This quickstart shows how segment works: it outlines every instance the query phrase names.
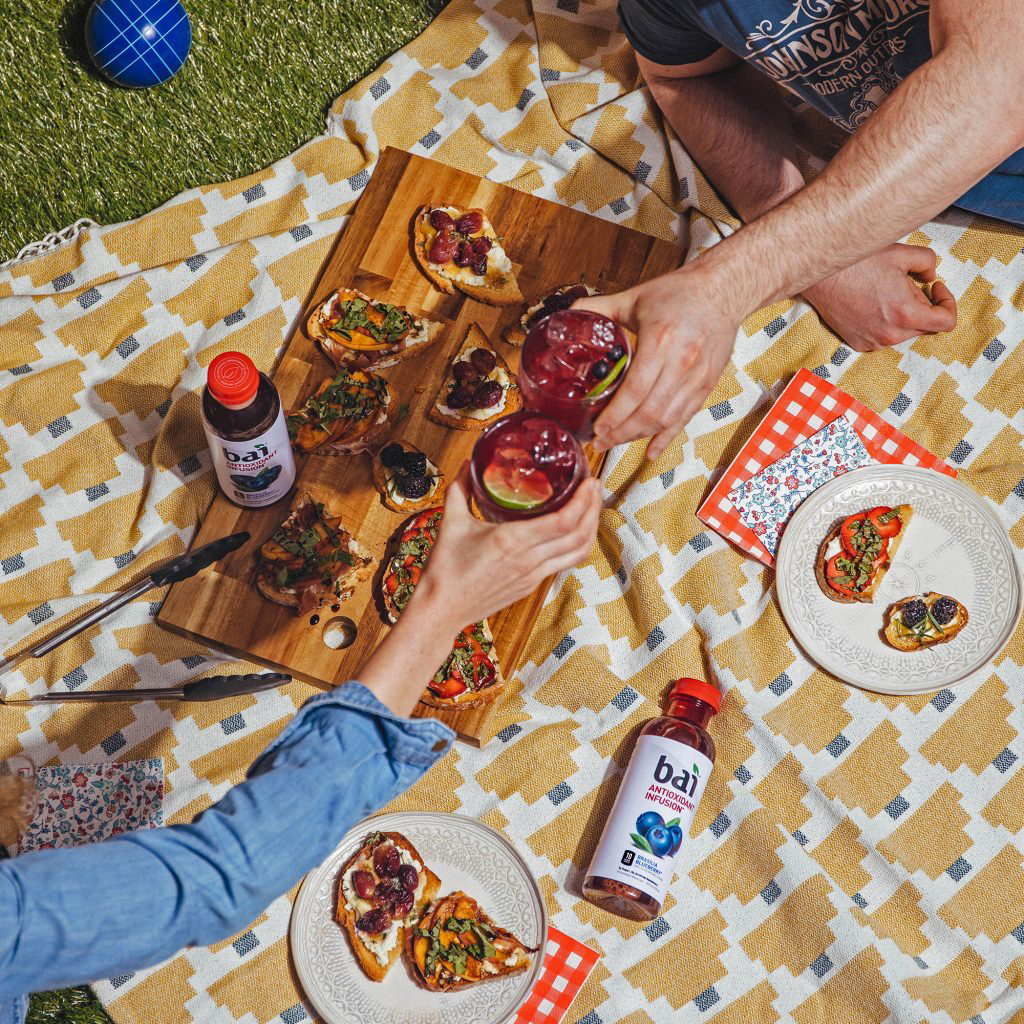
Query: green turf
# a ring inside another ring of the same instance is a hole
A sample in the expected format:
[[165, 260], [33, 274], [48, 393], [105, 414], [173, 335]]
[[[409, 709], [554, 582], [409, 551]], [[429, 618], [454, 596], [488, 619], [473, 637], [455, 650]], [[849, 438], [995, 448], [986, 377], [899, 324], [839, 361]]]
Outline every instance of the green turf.
[[[446, 0], [307, 0], [286, 3], [281, 0], [186, 0], [193, 26], [193, 50], [183, 70], [166, 85], [138, 92], [110, 86], [91, 66], [82, 39], [89, 0], [20, 0], [0, 21], [0, 259], [12, 256], [25, 244], [85, 216], [105, 224], [136, 217], [190, 186], [240, 177], [265, 166], [321, 132], [330, 101], [422, 30]], [[92, 993], [85, 987], [32, 996], [28, 1024], [101, 1024], [110, 1020]]]
[[193, 26], [193, 49], [183, 70], [166, 85], [138, 92], [112, 86], [93, 69], [85, 50], [82, 33], [90, 0], [14, 0], [0, 21], [0, 260], [12, 256], [25, 244], [85, 216], [106, 224], [136, 217], [188, 187], [243, 176], [290, 152], [323, 129], [326, 108], [334, 98], [424, 28], [445, 0], [255, 0], [186, 0]]

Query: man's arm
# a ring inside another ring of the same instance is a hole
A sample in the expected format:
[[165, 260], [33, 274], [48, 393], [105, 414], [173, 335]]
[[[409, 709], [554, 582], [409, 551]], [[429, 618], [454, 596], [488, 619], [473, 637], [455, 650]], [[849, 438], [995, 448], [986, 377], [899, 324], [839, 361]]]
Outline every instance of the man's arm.
[[[614, 316], [641, 336], [637, 359], [618, 394], [596, 423], [598, 449], [653, 434], [649, 455], [656, 457], [697, 410], [719, 378], [743, 318], [764, 305], [799, 292], [820, 279], [852, 265], [915, 228], [945, 208], [1024, 143], [1024, 121], [1016, 103], [1024, 82], [1024, 66], [1017, 51], [1024, 15], [1015, 0], [936, 0], [932, 8], [938, 48], [935, 56], [906, 79], [810, 185], [683, 268], [614, 296], [585, 300], [578, 305]], [[939, 289], [940, 308], [952, 306], [952, 296]]]
[[[778, 85], [722, 48], [704, 61], [677, 66], [658, 65], [638, 55], [638, 62], [657, 104], [699, 167], [745, 222], [753, 221], [802, 189], [806, 183], [798, 166], [791, 112]], [[910, 274], [931, 282], [935, 277], [937, 257], [930, 248], [896, 243], [804, 289], [802, 295], [837, 334], [853, 348], [864, 351], [903, 341], [930, 331], [951, 329], [955, 324], [955, 306], [936, 309]]]
[[691, 64], [671, 66], [658, 65], [638, 55], [638, 64], [655, 100], [695, 163], [744, 221], [752, 221], [804, 186], [804, 178], [798, 166], [790, 112], [777, 86], [757, 71], [723, 48], [705, 60]]

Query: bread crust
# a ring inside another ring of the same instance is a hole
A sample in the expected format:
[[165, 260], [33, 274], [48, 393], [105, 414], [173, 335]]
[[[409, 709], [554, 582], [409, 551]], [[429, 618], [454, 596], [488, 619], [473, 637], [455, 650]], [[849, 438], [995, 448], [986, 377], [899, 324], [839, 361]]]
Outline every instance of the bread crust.
[[[506, 274], [488, 274], [485, 278], [486, 284], [478, 285], [467, 282], [454, 281], [442, 274], [432, 265], [427, 257], [428, 250], [425, 217], [432, 210], [428, 204], [417, 208], [412, 225], [413, 253], [416, 263], [436, 288], [447, 294], [454, 294], [457, 289], [477, 300], [491, 305], [500, 306], [513, 305], [524, 301], [513, 271]], [[467, 208], [462, 213], [478, 212], [486, 219], [486, 212], [479, 208]]]
[[904, 504], [893, 507], [899, 510], [902, 525], [899, 533], [889, 541], [886, 560], [876, 571], [869, 585], [864, 591], [852, 596], [839, 593], [828, 582], [825, 571], [827, 560], [826, 553], [830, 543], [840, 536], [842, 524], [849, 516], [843, 516], [837, 519], [818, 547], [815, 563], [815, 579], [825, 596], [838, 603], [872, 603], [907, 531], [912, 515], [911, 505]]
[[[435, 465], [438, 475], [436, 489], [419, 499], [407, 499], [401, 504], [395, 502], [388, 489], [389, 470], [384, 467], [380, 459], [380, 451], [373, 456], [373, 476], [374, 484], [381, 496], [383, 504], [391, 510], [402, 514], [417, 511], [443, 503], [446, 486], [446, 481], [443, 472]], [[400, 445], [404, 452], [417, 452], [424, 454], [416, 446], [404, 441], [399, 440], [388, 442]]]
[[969, 620], [968, 610], [961, 602], [954, 598], [957, 608], [957, 616], [947, 625], [942, 627], [944, 635], [934, 638], [926, 637], [919, 640], [915, 637], [898, 636], [894, 615], [913, 600], [921, 599], [929, 609], [944, 595], [934, 592], [928, 592], [920, 596], [914, 595], [899, 600], [890, 605], [885, 614], [883, 635], [887, 643], [894, 648], [903, 652], [911, 652], [939, 645], [948, 642], [961, 632]]
[[[427, 325], [427, 341], [408, 346], [403, 344], [401, 348], [364, 351], [347, 348], [334, 342], [322, 325], [320, 318], [321, 310], [343, 289], [337, 289], [314, 307], [306, 321], [305, 334], [318, 345], [321, 352], [338, 368], [375, 370], [386, 368], [423, 351], [438, 338], [444, 325], [423, 317], [417, 317], [404, 307], [399, 307]], [[372, 304], [378, 302], [353, 287], [347, 289]]]
[[[517, 376], [512, 372], [507, 363], [491, 344], [479, 325], [473, 322], [468, 329], [465, 341], [459, 351], [450, 362], [447, 372], [439, 387], [433, 403], [428, 411], [428, 418], [440, 424], [457, 429], [473, 431], [481, 431], [500, 418], [520, 409], [523, 403]], [[480, 419], [468, 416], [454, 415], [442, 411], [439, 407], [447, 396], [449, 383], [452, 379], [452, 369], [463, 354], [475, 348], [484, 348], [493, 353], [496, 360], [496, 366], [501, 368], [506, 374], [510, 383], [505, 392], [505, 401], [501, 408], [486, 419]]]
[[[379, 983], [384, 979], [405, 948], [409, 928], [404, 924], [400, 926], [397, 941], [389, 953], [387, 962], [383, 965], [364, 943], [356, 927], [356, 915], [348, 905], [343, 891], [342, 880], [352, 866], [360, 860], [366, 851], [367, 845], [366, 841], [345, 863], [339, 872], [336, 911], [336, 919], [347, 933], [352, 950], [365, 974], [372, 980]], [[384, 832], [385, 836], [395, 845], [403, 849], [424, 867], [425, 881], [421, 904], [413, 909], [410, 918], [414, 921], [418, 920], [424, 910], [435, 898], [440, 888], [440, 880], [427, 866], [424, 859], [406, 837], [397, 832]]]

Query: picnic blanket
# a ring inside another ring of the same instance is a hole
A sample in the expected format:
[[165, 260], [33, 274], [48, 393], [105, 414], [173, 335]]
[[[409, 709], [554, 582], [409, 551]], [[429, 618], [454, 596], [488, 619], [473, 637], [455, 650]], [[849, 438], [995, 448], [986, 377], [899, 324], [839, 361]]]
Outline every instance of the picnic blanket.
[[[613, 451], [605, 478], [607, 505], [591, 564], [563, 577], [541, 618], [496, 738], [480, 751], [460, 746], [396, 804], [475, 814], [507, 832], [538, 875], [554, 925], [604, 954], [567, 1018], [580, 1024], [677, 1021], [1007, 1022], [1024, 1011], [1024, 712], [1024, 634], [1020, 630], [987, 678], [931, 697], [886, 698], [851, 689], [808, 663], [782, 625], [769, 571], [705, 530], [694, 515], [716, 469], [727, 464], [765, 409], [765, 392], [803, 365], [840, 385], [960, 471], [963, 480], [995, 502], [1017, 546], [1024, 544], [1024, 442], [1020, 382], [1024, 366], [1024, 238], [1012, 228], [954, 213], [910, 236], [939, 250], [941, 274], [961, 303], [957, 331], [860, 357], [836, 341], [805, 304], [782, 302], [753, 316], [739, 333], [734, 360], [683, 438], [652, 465], [638, 445]], [[186, 546], [215, 489], [196, 411], [207, 364], [221, 350], [242, 347], [268, 369], [332, 242], [388, 143], [685, 244], [692, 255], [736, 226], [653, 107], [607, 0], [453, 0], [431, 27], [332, 105], [325, 134], [257, 175], [187, 192], [134, 223], [85, 230], [59, 248], [0, 273], [0, 480], [0, 608], [7, 638], [32, 636]], [[578, 898], [579, 885], [640, 723], [658, 712], [668, 681], [683, 674], [711, 678], [726, 694], [713, 728], [719, 758], [662, 916], [645, 927], [608, 916]], [[186, 821], [221, 796], [313, 690], [299, 683], [236, 704], [0, 709], [0, 757], [26, 752], [39, 764], [165, 758], [168, 820]], [[292, 896], [276, 900], [241, 936], [97, 986], [116, 1024], [301, 1021], [309, 1016], [289, 967], [286, 934]], [[153, 626], [151, 605], [141, 600], [13, 680], [31, 688], [173, 684], [227, 659]]]

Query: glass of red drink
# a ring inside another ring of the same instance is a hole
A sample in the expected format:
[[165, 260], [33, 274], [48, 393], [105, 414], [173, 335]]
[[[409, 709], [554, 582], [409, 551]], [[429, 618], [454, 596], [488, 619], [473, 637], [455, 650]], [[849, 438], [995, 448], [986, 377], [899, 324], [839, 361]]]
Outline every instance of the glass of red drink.
[[484, 431], [475, 446], [470, 464], [470, 479], [473, 497], [483, 517], [493, 523], [532, 517], [557, 510], [567, 502], [578, 485], [588, 474], [588, 466], [579, 442], [564, 426], [534, 411], [522, 410], [498, 420]]
[[632, 356], [631, 345], [624, 331], [610, 318], [588, 311], [571, 309], [556, 312], [538, 322], [531, 328], [523, 346], [519, 375], [525, 406], [562, 423], [581, 440], [593, 438], [593, 422], [608, 404], [624, 378]]

